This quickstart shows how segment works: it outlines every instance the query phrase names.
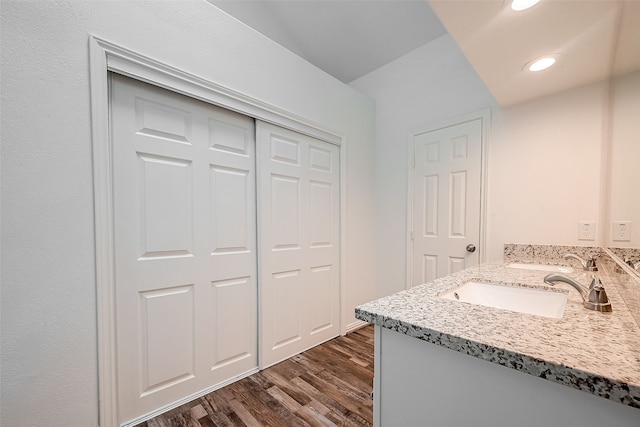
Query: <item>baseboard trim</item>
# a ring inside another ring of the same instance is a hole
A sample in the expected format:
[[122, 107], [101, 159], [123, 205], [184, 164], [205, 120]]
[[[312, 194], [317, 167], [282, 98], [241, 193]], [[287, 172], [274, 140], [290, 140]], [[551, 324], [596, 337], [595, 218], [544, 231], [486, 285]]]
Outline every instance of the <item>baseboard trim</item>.
[[201, 391], [179, 400], [156, 410], [141, 417], [129, 421], [122, 425], [122, 427], [131, 427], [137, 425], [178, 407], [201, 397], [212, 392], [222, 388], [239, 380], [259, 372], [259, 368], [255, 368], [246, 372]]
[[369, 323], [364, 321], [358, 320], [356, 320], [356, 321], [347, 325], [345, 331], [345, 335], [349, 333], [353, 332], [363, 327], [368, 325]]

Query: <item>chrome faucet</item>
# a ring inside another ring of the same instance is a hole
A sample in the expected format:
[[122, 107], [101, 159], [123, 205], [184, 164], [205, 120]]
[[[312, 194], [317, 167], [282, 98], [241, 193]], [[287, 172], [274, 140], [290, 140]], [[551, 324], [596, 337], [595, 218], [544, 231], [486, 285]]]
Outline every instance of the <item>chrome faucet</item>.
[[638, 261], [634, 262], [630, 259], [625, 257], [625, 263], [635, 270], [637, 271], [640, 267], [640, 258]]
[[572, 258], [577, 260], [581, 263], [584, 270], [589, 271], [598, 271], [596, 264], [596, 259], [598, 256], [598, 254], [591, 256], [589, 256], [586, 260], [582, 258], [575, 254], [569, 253], [562, 256], [566, 259]]
[[588, 288], [582, 285], [568, 277], [561, 275], [552, 273], [544, 277], [544, 282], [553, 286], [555, 282], [561, 282], [569, 284], [579, 292], [583, 300], [583, 306], [588, 309], [604, 312], [611, 312], [612, 308], [603, 285], [598, 277], [594, 274]]

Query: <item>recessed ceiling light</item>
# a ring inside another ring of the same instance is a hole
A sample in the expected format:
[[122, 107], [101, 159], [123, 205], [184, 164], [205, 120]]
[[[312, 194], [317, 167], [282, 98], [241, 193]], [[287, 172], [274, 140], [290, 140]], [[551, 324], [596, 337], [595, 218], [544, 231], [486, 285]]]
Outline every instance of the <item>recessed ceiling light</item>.
[[548, 68], [552, 66], [556, 62], [557, 58], [554, 56], [546, 56], [544, 57], [538, 58], [528, 63], [525, 67], [530, 71], [540, 71]]
[[529, 8], [533, 6], [539, 2], [539, 0], [512, 0], [511, 7], [514, 11], [521, 11]]

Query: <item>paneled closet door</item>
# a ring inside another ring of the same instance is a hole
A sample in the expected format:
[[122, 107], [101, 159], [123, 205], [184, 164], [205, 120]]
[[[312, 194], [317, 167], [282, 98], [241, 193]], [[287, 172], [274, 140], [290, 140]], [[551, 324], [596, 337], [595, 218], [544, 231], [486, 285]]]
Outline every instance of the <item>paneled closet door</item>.
[[273, 125], [258, 121], [257, 127], [259, 178], [258, 182], [260, 254], [260, 309], [261, 344], [260, 365], [264, 368], [339, 335], [340, 278], [339, 260], [340, 256], [339, 231], [340, 193], [339, 148], [332, 144]]
[[115, 249], [117, 384], [119, 421], [124, 424], [257, 368], [257, 287], [255, 159], [255, 127], [252, 119], [185, 96], [118, 75], [111, 75], [111, 92]]

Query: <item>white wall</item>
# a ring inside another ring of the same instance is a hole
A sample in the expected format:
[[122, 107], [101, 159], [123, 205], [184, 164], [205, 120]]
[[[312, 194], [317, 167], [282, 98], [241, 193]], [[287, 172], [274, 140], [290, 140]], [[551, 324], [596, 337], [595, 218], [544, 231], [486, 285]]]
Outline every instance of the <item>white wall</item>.
[[[374, 110], [371, 101], [203, 1], [112, 2], [108, 1], [15, 2], [1, 1], [2, 77], [2, 274], [1, 305], [2, 349], [1, 413], [0, 424], [8, 426], [95, 426], [98, 422], [96, 296], [88, 59], [88, 38], [90, 33], [309, 119], [346, 136], [347, 148], [347, 280], [349, 309], [374, 297], [375, 257], [373, 163]], [[346, 324], [356, 321], [349, 315]]]
[[[450, 36], [446, 35], [349, 84], [376, 101], [376, 179], [378, 251], [377, 256], [377, 288], [379, 297], [404, 289], [406, 280], [408, 137], [411, 130], [487, 108], [491, 109], [491, 126], [488, 137], [487, 244], [486, 259], [490, 261], [502, 258], [504, 243], [554, 244], [592, 246], [604, 244], [604, 210], [602, 202], [606, 188], [601, 188], [601, 176], [606, 165], [606, 155], [608, 141], [606, 119], [608, 96], [608, 82], [595, 84], [507, 108], [500, 108]], [[596, 221], [596, 241], [578, 241], [578, 222], [582, 220]]]
[[[503, 243], [545, 244], [599, 246], [603, 244], [604, 220], [601, 208], [601, 193], [602, 155], [606, 153], [606, 124], [603, 116], [606, 112], [608, 84], [603, 82], [541, 98], [505, 109], [494, 114], [489, 149], [488, 223], [487, 227], [489, 259], [500, 259]], [[580, 220], [596, 221], [596, 241], [578, 241], [578, 224]]]
[[612, 83], [611, 104], [611, 136], [612, 146], [610, 175], [609, 179], [610, 191], [608, 203], [610, 207], [608, 226], [612, 226], [612, 221], [631, 221], [631, 242], [613, 241], [610, 237], [607, 242], [607, 246], [622, 247], [640, 247], [640, 168], [638, 164], [640, 160], [640, 70], [615, 79]]
[[376, 146], [375, 150], [377, 214], [376, 231], [378, 241], [377, 264], [377, 284], [378, 296], [387, 295], [405, 288], [406, 275], [407, 235], [408, 142], [411, 130], [480, 110], [494, 105], [493, 98], [450, 36], [445, 35], [374, 71], [354, 81], [349, 85], [366, 94], [376, 102]]

